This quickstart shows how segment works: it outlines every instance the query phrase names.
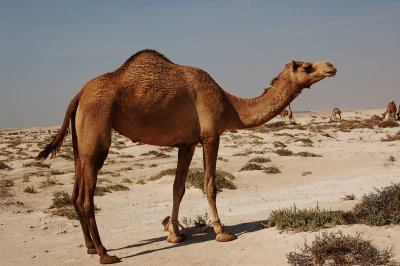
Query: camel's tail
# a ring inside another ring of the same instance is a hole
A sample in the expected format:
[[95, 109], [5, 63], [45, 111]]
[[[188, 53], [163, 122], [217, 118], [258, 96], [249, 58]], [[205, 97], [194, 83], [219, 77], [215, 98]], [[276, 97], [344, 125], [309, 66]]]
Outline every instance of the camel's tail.
[[78, 106], [80, 97], [81, 97], [81, 92], [79, 92], [71, 101], [67, 109], [63, 123], [60, 130], [59, 131], [54, 137], [52, 141], [48, 144], [46, 146], [39, 154], [36, 158], [36, 160], [41, 161], [45, 160], [51, 153], [51, 158], [55, 157], [59, 151], [61, 146], [62, 146], [63, 141], [68, 133], [68, 129], [70, 121], [71, 121], [71, 117], [74, 117], [74, 115]]

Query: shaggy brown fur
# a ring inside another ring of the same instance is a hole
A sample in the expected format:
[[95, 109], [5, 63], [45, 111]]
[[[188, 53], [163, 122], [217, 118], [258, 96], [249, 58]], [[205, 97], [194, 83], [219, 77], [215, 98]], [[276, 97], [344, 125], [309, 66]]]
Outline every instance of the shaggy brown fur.
[[392, 101], [388, 103], [386, 110], [382, 115], [384, 120], [385, 118], [385, 116], [388, 115], [388, 121], [395, 121], [396, 115], [396, 110], [397, 108], [395, 103], [393, 102], [395, 101]]
[[[330, 116], [330, 121], [337, 121], [337, 120], [341, 121], [341, 110], [338, 108], [336, 107], [332, 109], [331, 118]], [[336, 117], [339, 116], [339, 119]]]
[[195, 67], [176, 65], [161, 54], [152, 50], [145, 50], [137, 53], [127, 60], [119, 69], [95, 78], [88, 82], [73, 99], [68, 107], [62, 127], [51, 143], [38, 155], [37, 160], [45, 160], [49, 154], [55, 155], [67, 133], [70, 120], [74, 152], [75, 168], [74, 185], [71, 200], [79, 217], [88, 254], [100, 254], [100, 263], [114, 263], [120, 260], [115, 256], [110, 256], [101, 242], [95, 219], [93, 198], [96, 186], [97, 174], [106, 159], [111, 143], [111, 129], [115, 130], [134, 141], [153, 145], [178, 147], [178, 162], [175, 180], [173, 186], [173, 206], [170, 222], [164, 224], [169, 233], [167, 240], [174, 243], [183, 241], [186, 237], [179, 233], [178, 215], [180, 203], [185, 192], [185, 181], [196, 145], [200, 142], [203, 146], [204, 176], [204, 189], [206, 193], [217, 241], [230, 241], [236, 239], [235, 235], [224, 231], [217, 212], [216, 201], [216, 165], [220, 136], [225, 130], [255, 127], [267, 122], [282, 111], [302, 90], [325, 78], [335, 76], [336, 70], [331, 63], [325, 62], [307, 63], [296, 61], [287, 64], [284, 69], [267, 90], [260, 96], [253, 99], [244, 99], [236, 97], [222, 90], [209, 74]]

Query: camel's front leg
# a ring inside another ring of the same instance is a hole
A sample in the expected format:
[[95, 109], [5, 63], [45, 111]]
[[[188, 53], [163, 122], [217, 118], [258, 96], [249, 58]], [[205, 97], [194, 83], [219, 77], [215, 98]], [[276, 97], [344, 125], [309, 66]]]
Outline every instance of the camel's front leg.
[[206, 193], [208, 202], [211, 212], [211, 216], [213, 223], [214, 230], [217, 235], [215, 240], [222, 242], [232, 241], [236, 238], [235, 234], [224, 232], [223, 228], [218, 215], [216, 204], [216, 197], [217, 193], [216, 182], [216, 165], [219, 143], [219, 136], [214, 138], [208, 138], [207, 141], [203, 143], [203, 149], [204, 175], [204, 189]]
[[194, 145], [192, 146], [183, 146], [179, 147], [178, 154], [178, 161], [175, 179], [173, 187], [173, 203], [172, 216], [169, 221], [164, 221], [167, 223], [166, 226], [169, 233], [167, 240], [169, 242], [176, 243], [181, 242], [185, 240], [185, 235], [179, 233], [179, 227], [178, 216], [180, 204], [185, 192], [185, 183], [189, 168], [193, 155], [196, 146]]

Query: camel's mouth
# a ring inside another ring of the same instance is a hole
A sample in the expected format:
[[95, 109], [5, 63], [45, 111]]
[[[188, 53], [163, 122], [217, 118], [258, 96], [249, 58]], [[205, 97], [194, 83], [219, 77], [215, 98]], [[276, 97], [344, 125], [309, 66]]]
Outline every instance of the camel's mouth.
[[337, 71], [335, 68], [334, 70], [326, 71], [324, 72], [326, 73], [324, 73], [326, 77], [332, 77], [336, 75]]

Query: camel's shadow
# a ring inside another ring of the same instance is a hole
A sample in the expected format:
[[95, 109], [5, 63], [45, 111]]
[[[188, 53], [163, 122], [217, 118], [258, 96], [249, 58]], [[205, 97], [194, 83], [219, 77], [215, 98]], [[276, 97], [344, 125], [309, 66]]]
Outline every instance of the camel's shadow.
[[[171, 244], [170, 246], [142, 251], [137, 253], [121, 257], [121, 259], [134, 257], [168, 249], [174, 248], [178, 248], [183, 246], [210, 241], [215, 241], [215, 234], [212, 228], [208, 228], [205, 232], [201, 233], [190, 233], [184, 229], [183, 232], [187, 237], [187, 238], [184, 242], [175, 244]], [[261, 224], [264, 220], [260, 221], [257, 221], [229, 226], [225, 226], [224, 229], [228, 232], [233, 233], [240, 238], [240, 235], [244, 234], [258, 231], [264, 228]], [[135, 248], [158, 242], [166, 241], [166, 234], [165, 236], [143, 240], [141, 242], [123, 247], [112, 249], [108, 249], [108, 251], [115, 251], [125, 249]]]

